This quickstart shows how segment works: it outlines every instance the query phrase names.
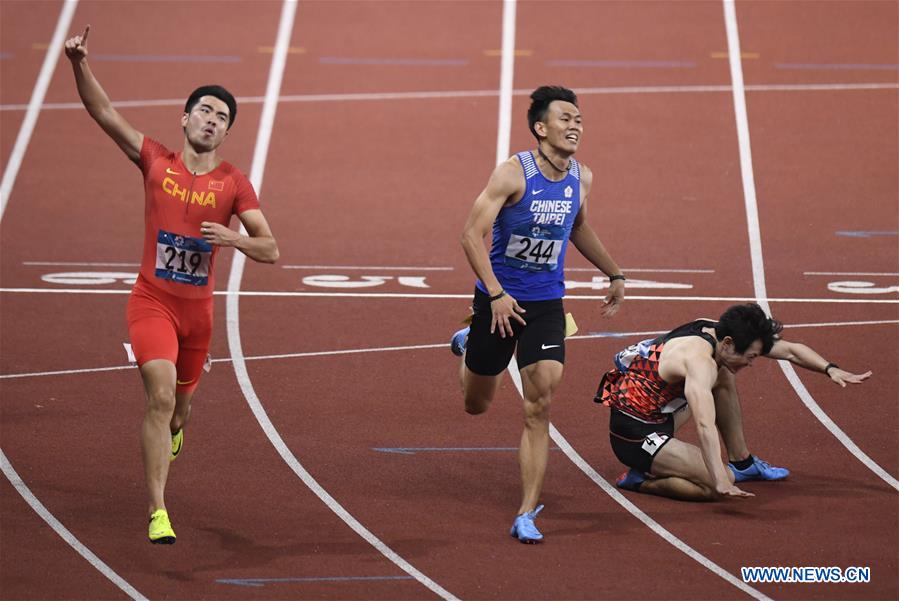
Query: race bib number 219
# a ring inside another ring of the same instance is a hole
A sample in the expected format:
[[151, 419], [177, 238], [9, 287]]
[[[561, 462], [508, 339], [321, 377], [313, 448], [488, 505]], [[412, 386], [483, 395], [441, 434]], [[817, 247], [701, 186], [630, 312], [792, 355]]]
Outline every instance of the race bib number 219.
[[159, 229], [157, 240], [157, 247], [155, 276], [160, 278], [191, 285], [204, 286], [208, 283], [208, 277], [213, 247], [203, 239], [179, 235]]

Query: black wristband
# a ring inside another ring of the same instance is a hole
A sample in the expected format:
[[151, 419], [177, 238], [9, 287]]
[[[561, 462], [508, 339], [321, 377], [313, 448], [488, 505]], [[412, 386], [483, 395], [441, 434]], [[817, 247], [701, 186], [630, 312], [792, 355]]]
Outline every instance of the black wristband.
[[609, 279], [610, 283], [615, 281], [617, 280], [626, 281], [626, 277], [622, 274], [617, 274], [615, 275], [609, 276]]
[[826, 365], [826, 366], [824, 370], [824, 373], [829, 376], [829, 371], [831, 368], [835, 368], [839, 369], [839, 366], [836, 364], [831, 362]]
[[492, 303], [492, 302], [501, 298], [505, 296], [506, 294], [505, 290], [501, 290], [497, 295], [489, 297], [489, 302]]

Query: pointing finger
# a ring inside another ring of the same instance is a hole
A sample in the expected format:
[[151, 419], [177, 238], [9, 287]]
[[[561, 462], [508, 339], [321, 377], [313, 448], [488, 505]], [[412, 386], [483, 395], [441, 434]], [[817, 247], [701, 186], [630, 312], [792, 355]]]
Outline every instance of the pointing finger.
[[88, 24], [85, 29], [81, 37], [81, 44], [82, 46], [86, 46], [89, 32], [90, 30], [90, 25]]

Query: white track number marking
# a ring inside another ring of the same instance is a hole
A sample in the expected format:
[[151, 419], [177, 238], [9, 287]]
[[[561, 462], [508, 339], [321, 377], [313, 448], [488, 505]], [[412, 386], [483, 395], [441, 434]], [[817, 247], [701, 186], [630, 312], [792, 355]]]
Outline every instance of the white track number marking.
[[899, 286], [877, 286], [875, 283], [867, 281], [839, 281], [828, 283], [827, 287], [829, 291], [838, 293], [853, 294], [886, 294], [899, 292]]
[[[353, 279], [348, 275], [326, 274], [303, 277], [302, 281], [304, 285], [316, 287], [346, 289], [379, 287], [394, 279], [393, 276], [374, 275], [370, 276], [361, 276], [357, 279]], [[395, 279], [402, 286], [416, 288], [430, 288], [425, 282], [425, 276], [401, 276]]]

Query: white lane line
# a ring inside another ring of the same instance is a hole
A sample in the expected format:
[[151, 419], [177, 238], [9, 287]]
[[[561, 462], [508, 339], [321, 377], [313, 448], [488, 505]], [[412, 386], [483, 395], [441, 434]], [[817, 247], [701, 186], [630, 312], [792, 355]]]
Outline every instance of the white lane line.
[[[549, 431], [551, 439], [575, 465], [618, 504], [664, 540], [689, 557], [722, 579], [756, 599], [763, 601], [771, 601], [769, 597], [745, 583], [709, 559], [662, 526], [623, 495], [600, 475], [570, 444], [556, 427], [550, 422]], [[524, 398], [522, 383], [516, 359], [513, 355], [507, 370], [520, 396]]]
[[[753, 275], [754, 289], [759, 303], [770, 316], [771, 312], [767, 296], [755, 184], [752, 162], [748, 119], [746, 108], [737, 20], [734, 0], [722, 0], [728, 45], [729, 61], [733, 87], [733, 99], [738, 137], [741, 170], [748, 227]], [[785, 361], [778, 361], [786, 377], [802, 401], [812, 413], [832, 434], [838, 441], [869, 469], [899, 492], [899, 480], [888, 473], [859, 448], [826, 414], [807, 390], [791, 364]]]
[[899, 273], [891, 272], [820, 272], [810, 271], [808, 272], [803, 272], [804, 275], [824, 275], [831, 276], [829, 275], [838, 276], [899, 276]]
[[[680, 551], [713, 573], [747, 594], [756, 599], [771, 601], [769, 597], [745, 583], [694, 549], [653, 519], [623, 495], [600, 475], [589, 463], [580, 456], [554, 425], [550, 423], [550, 436], [553, 441], [580, 470], [615, 501], [659, 536]], [[515, 386], [521, 391], [520, 377]]]
[[[471, 293], [385, 293], [363, 292], [312, 292], [225, 290], [213, 292], [215, 296], [272, 297], [341, 298], [383, 298], [406, 299], [471, 299]], [[754, 297], [684, 296], [628, 295], [627, 300], [632, 301], [742, 302], [756, 302], [761, 299]], [[869, 297], [840, 299], [836, 298], [769, 298], [770, 302], [788, 303], [823, 304], [899, 304], [899, 299], [874, 299]], [[105, 295], [127, 295], [131, 291], [127, 289], [75, 289], [25, 288], [0, 288], [0, 293], [27, 293]], [[594, 295], [566, 295], [565, 300], [602, 300], [606, 297]]]
[[147, 598], [121, 577], [96, 555], [76, 538], [43, 504], [30, 490], [13, 467], [4, 452], [0, 448], [0, 468], [16, 490], [28, 504], [55, 532], [61, 538], [98, 571], [132, 599], [136, 601], [147, 601]]
[[[662, 273], [715, 273], [715, 270], [707, 269], [668, 268], [622, 268], [622, 272], [626, 273], [631, 272]], [[574, 271], [577, 272], [600, 272], [596, 267], [565, 267], [566, 272]]]
[[355, 270], [374, 270], [383, 271], [387, 270], [402, 271], [453, 271], [454, 267], [436, 267], [414, 266], [356, 266], [328, 265], [283, 265], [282, 269], [311, 270], [326, 269]]
[[11, 194], [15, 181], [33, 132], [48, 88], [51, 80], [76, 8], [79, 0], [66, 0], [61, 9], [53, 36], [47, 50], [44, 61], [36, 82], [21, 126], [0, 183], [0, 219], [1, 221]]
[[[372, 266], [350, 265], [282, 265], [281, 269], [302, 270], [331, 270], [335, 269], [346, 270], [401, 271], [453, 271], [455, 267], [447, 266]], [[140, 263], [108, 262], [64, 262], [42, 261], [23, 261], [22, 265], [37, 266], [130, 266], [138, 267]], [[715, 270], [707, 269], [665, 268], [623, 268], [623, 271], [632, 272], [661, 273], [715, 273]], [[584, 272], [599, 272], [595, 267], [567, 267], [565, 271]], [[873, 274], [856, 274], [860, 275], [875, 275]]]
[[[376, 347], [322, 351], [315, 351], [247, 356], [243, 357], [245, 361], [257, 361], [342, 355], [415, 350], [447, 349], [447, 342], [440, 343], [398, 346]], [[6, 379], [81, 374], [136, 369], [134, 365], [126, 365], [97, 368], [89, 368], [36, 372], [19, 373], [0, 375], [0, 380]], [[899, 324], [899, 320], [873, 320], [871, 321], [824, 322], [785, 325], [785, 329], [835, 327]], [[566, 340], [574, 340], [604, 338], [624, 338], [640, 336], [650, 336], [664, 334], [667, 330], [653, 330], [649, 331], [613, 332], [592, 333], [568, 337]], [[225, 363], [232, 362], [230, 358], [212, 359], [212, 363]]]
[[[256, 394], [247, 369], [240, 336], [239, 295], [232, 294], [227, 297], [226, 314], [228, 343], [236, 376], [247, 402], [265, 434], [284, 461], [309, 489], [354, 531], [394, 564], [444, 600], [456, 600], [454, 596], [413, 566], [369, 531], [317, 482], [292, 453], [269, 418], [260, 400]], [[273, 128], [278, 96], [280, 89], [297, 6], [296, 0], [284, 0], [270, 71], [251, 171], [251, 182], [257, 191], [262, 192], [262, 181], [270, 138]], [[246, 258], [242, 253], [235, 253], [228, 282], [228, 291], [239, 291]]]
[[[287, 95], [279, 97], [279, 103], [303, 103], [357, 101], [412, 100], [493, 97], [499, 96], [498, 90], [459, 90], [455, 91], [434, 91]], [[683, 86], [637, 86], [576, 88], [577, 95], [667, 93], [730, 93], [733, 87], [726, 85], [687, 85]], [[899, 83], [832, 83], [828, 84], [762, 84], [745, 86], [746, 91], [754, 92], [785, 91], [846, 91], [891, 90], [899, 89]], [[173, 106], [183, 106], [184, 98], [166, 99], [142, 99], [112, 102], [115, 108], [147, 108]], [[41, 110], [70, 110], [83, 109], [81, 102], [44, 103]], [[239, 104], [261, 104], [265, 97], [237, 97]], [[0, 111], [19, 111], [28, 108], [23, 104], [0, 104]], [[512, 96], [527, 96], [533, 91], [529, 89], [517, 89], [512, 91]]]
[[496, 160], [497, 165], [509, 158], [509, 150], [511, 134], [511, 114], [514, 68], [515, 31], [516, 27], [516, 0], [503, 0], [500, 83], [499, 95], [497, 145]]
[[90, 267], [94, 266], [107, 267], [139, 267], [140, 263], [124, 262], [64, 262], [42, 261], [23, 261], [21, 264], [31, 266], [85, 266]]
[[[51, 81], [79, 0], [64, 0], [58, 20], [16, 139], [0, 183], [0, 221], [4, 214], [20, 168], [40, 113], [46, 93]], [[85, 546], [33, 495], [14, 469], [0, 448], [0, 468], [26, 502], [58, 535], [95, 568], [133, 599], [142, 601], [147, 599], [116, 573]]]

